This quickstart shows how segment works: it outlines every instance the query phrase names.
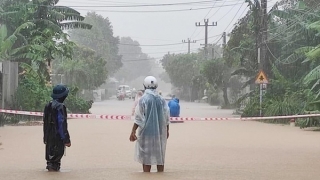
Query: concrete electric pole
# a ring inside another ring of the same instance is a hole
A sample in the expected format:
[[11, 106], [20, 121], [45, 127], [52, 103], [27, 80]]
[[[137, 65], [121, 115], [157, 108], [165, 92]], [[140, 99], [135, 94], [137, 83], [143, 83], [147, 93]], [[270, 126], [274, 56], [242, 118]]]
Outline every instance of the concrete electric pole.
[[223, 48], [225, 48], [226, 44], [226, 32], [223, 32], [222, 38], [223, 36]]
[[[256, 18], [261, 18], [260, 24], [261, 24], [258, 40], [258, 64], [260, 72], [261, 73], [265, 74], [266, 76], [270, 75], [268, 69], [269, 68], [267, 58], [267, 47], [268, 21], [267, 4], [267, 0], [261, 0], [261, 10], [259, 14], [257, 14], [261, 16]], [[263, 91], [265, 91], [267, 83], [259, 83], [260, 87], [260, 116], [263, 116], [262, 111], [262, 103]], [[268, 83], [267, 79], [266, 80]]]
[[222, 39], [223, 37], [223, 52], [222, 57], [224, 57], [225, 53], [226, 43], [227, 45], [226, 36], [226, 32], [223, 32]]
[[183, 40], [181, 41], [184, 43], [188, 43], [188, 54], [190, 54], [190, 43], [196, 43], [196, 40], [192, 40], [192, 42], [189, 37], [187, 41]]
[[205, 55], [207, 58], [208, 52], [207, 48], [208, 44], [208, 26], [212, 26], [217, 26], [217, 22], [214, 22], [210, 25], [209, 25], [209, 21], [208, 19], [204, 19], [204, 25], [201, 25], [200, 22], [196, 22], [195, 24], [197, 27], [204, 26], [205, 28], [205, 48], [204, 46], [205, 50]]
[[262, 70], [264, 70], [267, 75], [268, 73], [267, 69], [267, 63], [268, 65], [266, 57], [267, 53], [267, 46], [266, 48], [268, 29], [268, 23], [267, 4], [267, 0], [261, 0], [261, 27], [259, 37], [260, 40], [258, 48], [259, 69]]

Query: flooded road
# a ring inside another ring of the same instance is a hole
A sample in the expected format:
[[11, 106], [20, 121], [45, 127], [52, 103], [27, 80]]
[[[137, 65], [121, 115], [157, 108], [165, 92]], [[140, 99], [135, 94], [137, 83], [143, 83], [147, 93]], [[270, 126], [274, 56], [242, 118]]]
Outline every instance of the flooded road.
[[[42, 142], [42, 127], [38, 126], [30, 127], [8, 127], [0, 128], [0, 140], [3, 144], [0, 151], [0, 180], [62, 180], [79, 180], [132, 179], [142, 180], [146, 179], [161, 180], [186, 180], [190, 179], [241, 180], [318, 180], [320, 176], [320, 133], [316, 132], [305, 131], [287, 126], [273, 125], [256, 122], [226, 121], [199, 122], [188, 122], [170, 125], [170, 137], [168, 141], [166, 158], [165, 173], [141, 173], [142, 167], [133, 160], [134, 150], [134, 144], [128, 141], [132, 125], [132, 121], [117, 121], [93, 119], [69, 119], [69, 130], [71, 135], [72, 147], [68, 148], [62, 160], [61, 173], [50, 173], [45, 171], [44, 146]], [[205, 104], [181, 102], [181, 117], [232, 117], [232, 110], [223, 110]], [[103, 102], [95, 102], [91, 112], [96, 114], [129, 115], [133, 104], [132, 100], [121, 101], [112, 100]]]

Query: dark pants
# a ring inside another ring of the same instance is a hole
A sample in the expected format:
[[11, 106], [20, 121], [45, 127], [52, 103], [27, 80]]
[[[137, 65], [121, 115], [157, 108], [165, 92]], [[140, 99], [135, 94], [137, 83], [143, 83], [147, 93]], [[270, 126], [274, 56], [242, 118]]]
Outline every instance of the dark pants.
[[57, 141], [54, 143], [47, 143], [46, 146], [46, 153], [45, 157], [47, 162], [47, 166], [46, 169], [48, 169], [50, 171], [58, 171], [60, 170], [61, 160], [64, 154], [65, 147], [63, 141]]

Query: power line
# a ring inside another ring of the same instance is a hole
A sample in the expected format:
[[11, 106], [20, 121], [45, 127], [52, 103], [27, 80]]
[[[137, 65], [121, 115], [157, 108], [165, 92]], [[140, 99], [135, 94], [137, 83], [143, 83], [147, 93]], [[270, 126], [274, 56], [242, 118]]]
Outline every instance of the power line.
[[192, 43], [196, 43], [196, 40], [192, 40], [192, 42], [189, 37], [187, 41], [183, 40], [182, 42], [184, 43], [188, 43], [188, 54], [190, 54], [190, 44]]
[[[168, 41], [175, 42], [177, 41], [173, 40], [165, 39], [161, 39], [147, 38], [140, 37], [130, 36], [122, 36], [124, 37], [128, 37], [132, 38], [133, 41], [138, 41], [134, 39], [146, 39], [150, 40], [163, 41], [167, 41], [170, 42]], [[208, 37], [209, 39], [215, 37], [219, 36], [221, 34], [217, 35], [216, 35]], [[204, 38], [200, 39], [194, 39], [197, 41], [204, 40]]]
[[[236, 8], [236, 5], [234, 6], [226, 13], [225, 14], [224, 16], [223, 16], [219, 19], [216, 21], [219, 22], [221, 20], [232, 11], [235, 6]], [[240, 1], [241, 0], [239, 0], [239, 1]]]
[[[217, 22], [224, 18], [225, 16], [229, 14], [230, 11], [235, 7], [237, 6], [235, 5], [240, 5], [241, 3], [234, 5], [229, 11], [229, 12], [228, 12], [221, 18], [217, 21]], [[210, 18], [214, 16], [221, 8], [221, 7], [210, 17]], [[202, 30], [195, 36], [197, 37], [202, 31]], [[209, 32], [211, 32], [213, 28], [210, 28]], [[241, 1], [239, 0], [238, 0], [236, 1]], [[225, 0], [224, 3], [226, 2]]]
[[[168, 53], [168, 51], [161, 51], [163, 52], [157, 52], [145, 53], [143, 53], [148, 55], [151, 54], [159, 54]], [[119, 53], [119, 55], [130, 55], [133, 54], [131, 55], [137, 54], [141, 54], [139, 53]], [[185, 50], [178, 50], [174, 51], [170, 51], [171, 53], [174, 52], [172, 53], [179, 52], [185, 52]], [[196, 49], [190, 49], [190, 51], [198, 50], [198, 48], [194, 48]]]
[[[81, 35], [77, 33], [72, 32], [71, 35], [72, 37], [72, 34], [80, 36], [85, 37], [96, 40], [102, 42], [104, 42], [105, 44], [106, 41], [100, 39], [94, 38], [87, 36], [83, 35], [83, 34]], [[130, 44], [116, 43], [112, 42], [108, 42], [108, 43], [120, 45], [135, 46], [139, 47], [140, 46], [150, 46], [148, 45], [140, 45]], [[160, 44], [156, 45], [152, 45], [151, 47], [158, 46], [166, 46], [169, 44]], [[164, 51], [166, 52], [160, 52], [148, 53], [150, 54], [155, 54], [166, 53], [169, 51]], [[123, 54], [119, 54], [119, 55], [134, 54], [134, 53], [121, 53]], [[170, 51], [173, 52], [186, 52], [183, 50], [179, 50], [181, 51]], [[183, 42], [181, 43], [175, 43], [176, 45], [180, 44], [184, 44]], [[196, 49], [192, 49], [191, 51], [198, 49], [197, 47]], [[137, 54], [138, 54], [140, 53], [135, 53]], [[211, 36], [214, 37], [216, 36]], [[170, 44], [173, 45], [175, 44]], [[143, 53], [146, 54], [147, 54], [147, 53]], [[217, 36], [219, 36], [218, 34]]]
[[[108, 43], [121, 45], [132, 46], [157, 46], [155, 47], [162, 46], [172, 46], [177, 45], [184, 44], [183, 42], [179, 43], [163, 44], [147, 44], [149, 45], [145, 44], [130, 44], [120, 43], [108, 42]], [[104, 42], [106, 41], [97, 38], [93, 38], [88, 36], [82, 35], [84, 34], [75, 33], [71, 31], [71, 36], [74, 35], [85, 37], [99, 41]], [[217, 35], [215, 36], [208, 37], [210, 38], [215, 37], [220, 35]], [[201, 40], [200, 38], [199, 40]]]
[[[217, 1], [215, 1], [215, 2], [210, 10], [203, 19], [207, 19], [206, 18], [210, 13], [213, 9], [213, 8], [215, 5]], [[203, 30], [202, 28], [199, 33], [194, 37], [197, 37]], [[197, 29], [196, 27], [195, 30], [192, 34], [191, 37], [192, 39], [192, 37], [196, 31]], [[223, 5], [225, 2], [224, 0], [224, 2]], [[221, 7], [218, 9], [219, 10]], [[210, 19], [210, 18], [209, 17], [209, 19]]]
[[155, 60], [159, 60], [163, 58], [163, 56], [161, 57], [152, 58], [138, 59], [133, 59], [125, 60], [121, 61], [124, 63], [129, 62], [135, 62], [144, 61]]
[[[153, 58], [137, 59], [130, 59], [124, 60], [124, 58], [122, 62], [124, 63], [127, 62], [135, 62], [144, 61], [155, 60], [159, 60], [163, 58], [163, 56], [159, 57]], [[169, 53], [173, 53], [171, 52], [166, 52]], [[198, 49], [199, 48], [195, 49], [198, 50]], [[194, 51], [193, 49], [192, 51]]]
[[[242, 16], [246, 11], [248, 7], [247, 6], [240, 16], [241, 18]], [[245, 3], [244, 2], [238, 10], [236, 14], [237, 15], [242, 7]], [[235, 18], [236, 16], [231, 20], [231, 22], [228, 26], [225, 31], [226, 31], [229, 26], [230, 26], [232, 22]], [[234, 23], [232, 27], [231, 25], [231, 30], [235, 25]], [[229, 30], [228, 29], [228, 31], [229, 31]]]
[[139, 45], [131, 44], [117, 43], [116, 44], [120, 45], [135, 46], [170, 46], [184, 44], [182, 43], [178, 43], [164, 44], [153, 44], [145, 45], [137, 44]]
[[[218, 11], [222, 8], [220, 6], [217, 11], [216, 10], [214, 14], [213, 12], [213, 16], [212, 14], [208, 19], [210, 19], [218, 12], [220, 12]], [[203, 30], [203, 29], [195, 36], [196, 38]], [[224, 5], [226, 1], [225, 2], [224, 0], [222, 5]], [[214, 28], [210, 28], [210, 29], [209, 33], [212, 29]], [[238, 0], [238, 1], [239, 1], [240, 0]], [[211, 8], [211, 10], [212, 10], [212, 9]]]
[[[299, 23], [298, 21], [294, 23], [289, 26], [285, 29], [281, 31], [276, 35], [274, 36], [270, 39], [268, 41], [272, 40], [280, 36], [281, 34], [282, 36], [281, 32], [282, 33], [293, 27], [295, 25]], [[283, 24], [279, 26], [272, 29], [268, 29], [267, 32], [271, 32], [271, 31], [279, 29], [283, 26], [287, 26], [287, 24]], [[304, 15], [307, 15], [308, 12], [312, 11], [312, 9], [304, 13], [302, 13], [304, 14], [298, 17], [303, 18]], [[242, 16], [248, 7], [246, 7], [246, 8], [240, 16]]]
[[212, 6], [212, 7], [206, 15], [205, 15], [204, 19], [208, 16], [213, 9], [213, 8], [215, 5], [217, 1], [215, 1], [213, 5]]
[[[72, 34], [80, 36], [85, 37], [99, 41], [104, 42], [103, 40], [95, 38], [92, 38], [88, 36], [78, 34], [78, 33], [71, 32], [71, 37], [72, 35]], [[127, 44], [119, 43], [107, 42], [109, 43], [121, 45], [132, 46], [139, 46], [137, 47], [142, 46], [140, 45], [132, 44]], [[146, 54], [158, 54], [167, 53], [168, 51], [164, 51], [160, 52], [156, 52], [148, 53], [143, 53]], [[119, 53], [119, 55], [138, 54], [141, 54], [139, 53]], [[175, 51], [169, 51], [171, 52], [175, 53], [176, 52], [185, 52], [185, 50], [177, 50]], [[151, 47], [158, 46], [156, 47], [163, 46], [167, 46], [164, 44], [160, 44], [151, 46]], [[221, 34], [217, 35], [209, 37], [208, 36], [209, 39], [214, 37], [221, 36]], [[196, 48], [194, 49], [190, 49], [190, 51], [198, 50], [200, 48]], [[195, 41], [204, 40], [202, 39], [196, 39]], [[174, 43], [178, 45], [179, 44], [184, 44], [183, 42], [181, 43]], [[148, 45], [142, 45], [143, 46], [150, 46]], [[173, 45], [172, 43], [171, 45]]]
[[[282, 31], [278, 33], [279, 34], [272, 37], [273, 38], [268, 39], [264, 42], [261, 43], [266, 43], [282, 35], [281, 33], [288, 31], [290, 29], [299, 23], [301, 22], [297, 21], [293, 23]], [[315, 9], [309, 8], [311, 9], [303, 13], [304, 14], [299, 17], [303, 19], [304, 17], [305, 16], [309, 14], [307, 13], [309, 13], [317, 8], [320, 3], [318, 4], [313, 8]], [[297, 31], [293, 34], [291, 36], [297, 33], [303, 29], [301, 27], [300, 30]], [[275, 28], [272, 30], [277, 29], [279, 28]], [[285, 25], [287, 24], [283, 25], [283, 26], [287, 26]], [[269, 30], [268, 32], [270, 32]]]
[[[139, 46], [137, 47], [142, 46], [170, 46], [184, 44], [183, 42], [179, 43], [163, 44], [151, 44], [147, 45], [139, 44], [129, 44], [121, 43], [109, 42], [107, 43], [120, 45], [133, 46]], [[71, 32], [71, 36], [74, 35], [76, 35], [89, 38], [92, 39], [103, 42], [104, 42], [106, 41], [97, 38], [93, 38], [88, 36], [86, 36], [82, 34], [81, 35], [77, 33]]]
[[167, 6], [184, 5], [199, 4], [203, 4], [212, 3], [212, 1], [197, 1], [195, 2], [190, 2], [178, 3], [156, 4], [145, 4], [129, 5], [99, 5], [101, 6], [95, 5], [81, 5], [69, 6], [72, 7], [110, 7], [114, 8], [121, 7], [142, 7], [159, 6]]
[[205, 45], [204, 43], [205, 49], [205, 54], [207, 57], [208, 53], [207, 47], [208, 45], [208, 26], [213, 26], [217, 26], [217, 22], [214, 22], [210, 25], [209, 24], [208, 22], [210, 21], [207, 19], [205, 19], [204, 22], [206, 24], [202, 25], [201, 26], [200, 22], [196, 23], [197, 28], [198, 27], [203, 26], [205, 27]]
[[[220, 6], [219, 8], [214, 14], [209, 17], [209, 19], [213, 17], [221, 8]], [[224, 5], [226, 1], [224, 1], [222, 5], [223, 5]], [[223, 7], [224, 6], [222, 6], [222, 7]]]
[[[90, 9], [74, 8], [78, 10], [94, 11], [111, 12], [119, 12], [136, 13], [149, 13], [166, 12], [171, 12], [188, 11], [192, 11], [208, 9], [212, 8], [212, 7], [205, 7], [201, 8], [194, 8], [182, 9], [166, 10], [162, 10], [146, 11], [130, 11], [122, 10], [124, 11], [118, 10], [108, 10], [94, 9]], [[231, 6], [236, 5], [241, 3], [235, 3], [237, 4], [232, 4], [220, 6], [213, 7], [213, 8], [223, 7]], [[75, 7], [73, 6], [68, 6], [71, 7]]]
[[[242, 7], [245, 3], [242, 3], [241, 7], [240, 7], [235, 15], [228, 25], [223, 32], [227, 32], [226, 31], [228, 28], [230, 26], [237, 15]], [[244, 13], [247, 8], [243, 11], [242, 15]], [[221, 38], [220, 37], [220, 39], [221, 39]]]
[[[209, 11], [209, 12], [205, 15], [204, 20], [212, 10], [215, 5], [217, 1], [215, 1], [212, 7]], [[190, 37], [191, 38], [192, 38], [194, 34], [197, 30], [197, 29], [196, 27]], [[196, 37], [202, 32], [202, 28], [200, 31], [196, 36]], [[224, 2], [225, 4], [225, 1]], [[197, 40], [196, 39], [196, 41], [197, 41]]]
[[[92, 6], [92, 3], [96, 3], [102, 5], [104, 5], [110, 7], [124, 7], [141, 6], [165, 6], [182, 5], [199, 4], [206, 4], [210, 3], [210, 4], [214, 1], [215, 3], [218, 2], [222, 1], [222, 0], [201, 1], [188, 2], [166, 3], [159, 3], [161, 4], [153, 3], [148, 3], [150, 4], [135, 2], [126, 2], [110, 1], [100, 0], [102, 1], [96, 0], [94, 2], [90, 2], [91, 5], [88, 6]], [[64, 1], [62, 2], [71, 3], [75, 3], [79, 4], [79, 2], [77, 1]], [[238, 0], [236, 0], [225, 0], [222, 2], [234, 2]], [[122, 4], [122, 5], [112, 6], [113, 5], [107, 5], [108, 3], [115, 4]], [[123, 5], [124, 4], [126, 4], [128, 5]], [[82, 8], [84, 6], [83, 4]]]
[[162, 57], [152, 58], [138, 59], [131, 59], [125, 60], [123, 58], [121, 62], [123, 63], [130, 62], [148, 61], [155, 60], [153, 61], [158, 60], [159, 60], [163, 58], [163, 55]]
[[[216, 35], [208, 37], [208, 39], [219, 36], [223, 35], [221, 34], [217, 34], [219, 35]], [[196, 41], [205, 40], [205, 38], [201, 38], [203, 39], [196, 39]]]

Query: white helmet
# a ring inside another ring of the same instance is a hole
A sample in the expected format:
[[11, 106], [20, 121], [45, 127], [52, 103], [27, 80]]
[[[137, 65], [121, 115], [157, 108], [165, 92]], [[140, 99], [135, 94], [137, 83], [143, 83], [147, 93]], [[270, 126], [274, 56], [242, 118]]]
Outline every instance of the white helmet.
[[155, 89], [159, 86], [158, 85], [156, 78], [152, 76], [148, 76], [144, 79], [144, 83], [143, 84], [146, 89]]

